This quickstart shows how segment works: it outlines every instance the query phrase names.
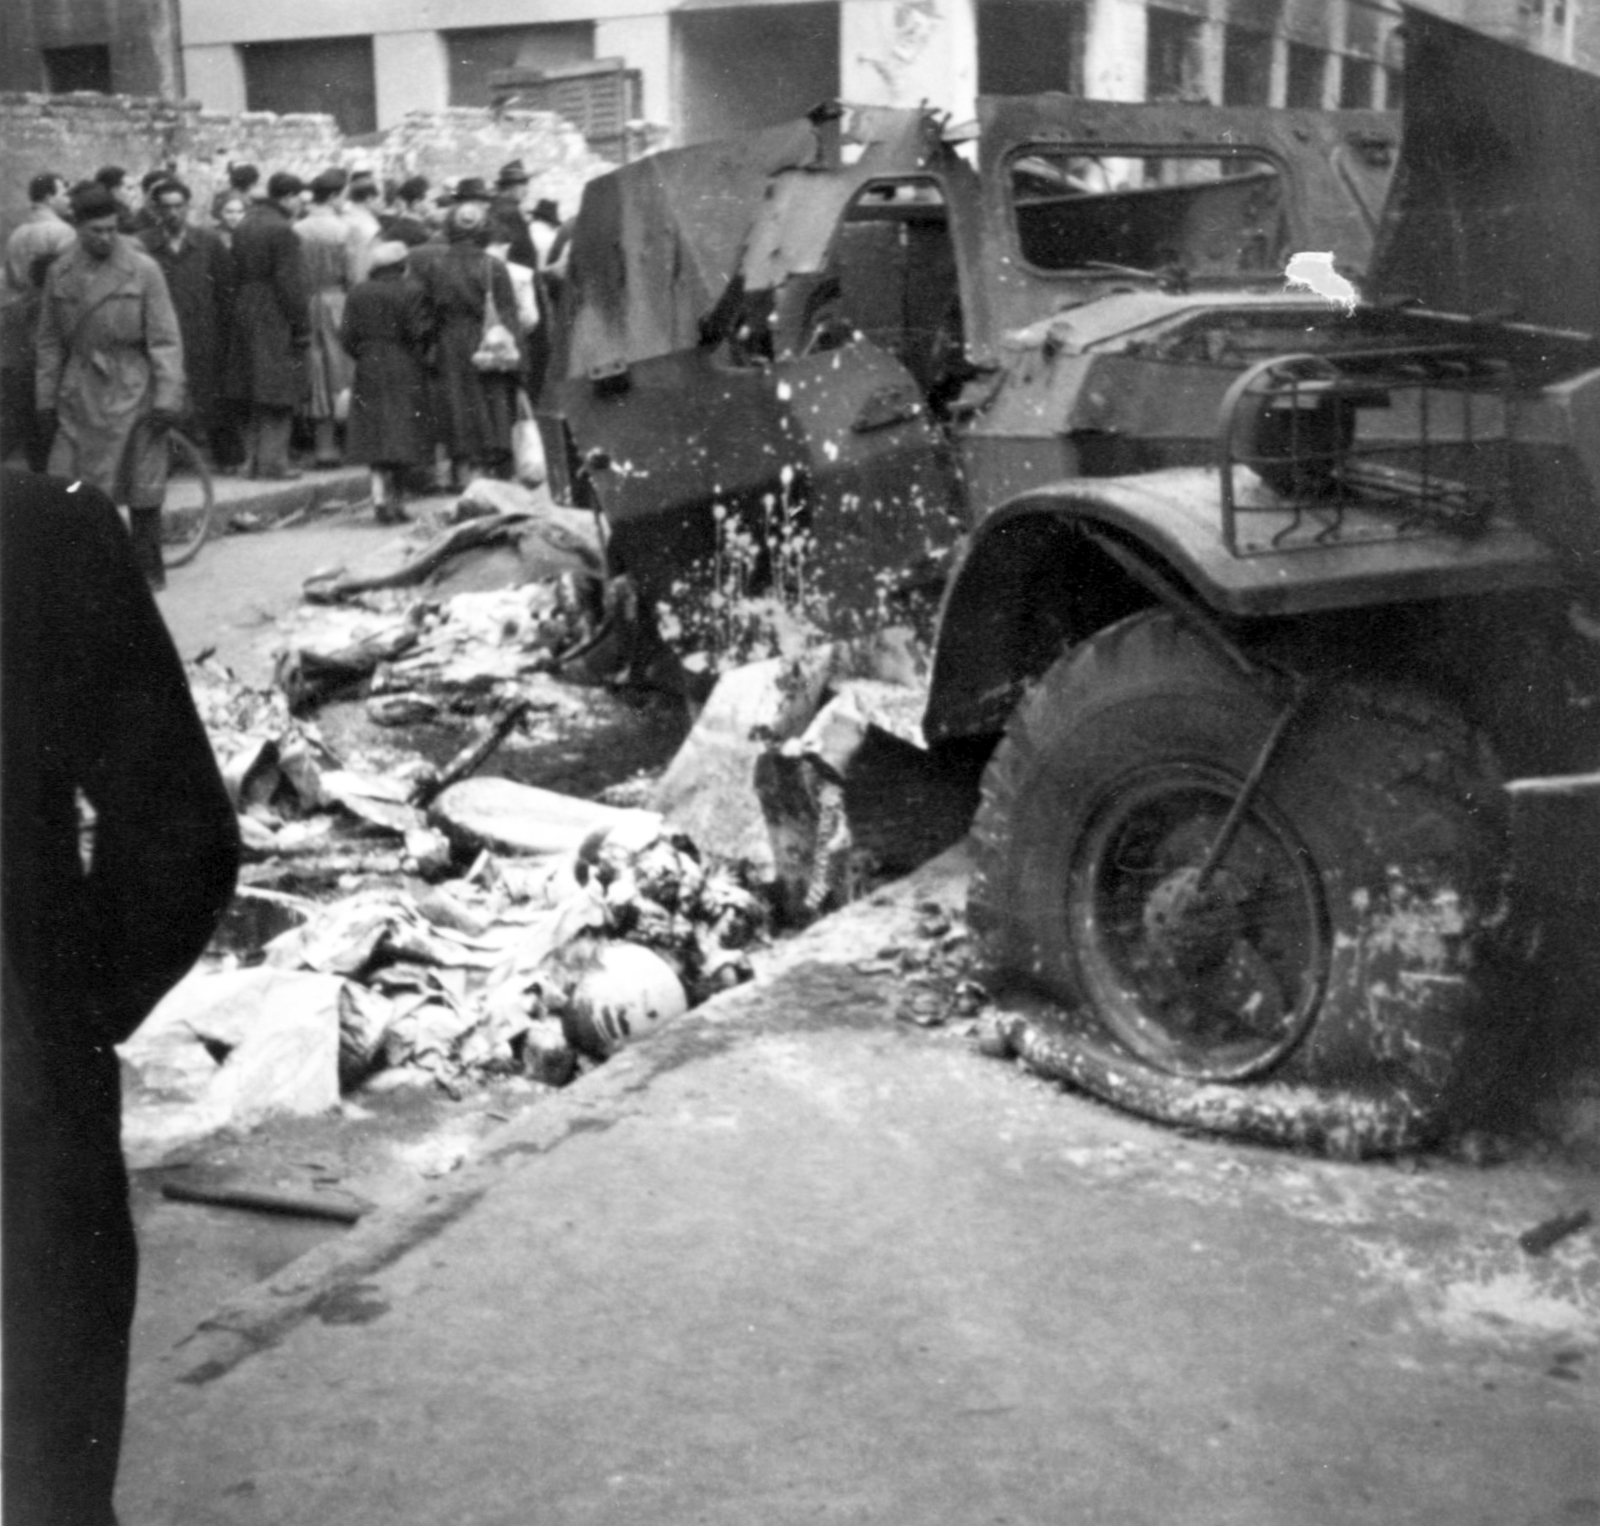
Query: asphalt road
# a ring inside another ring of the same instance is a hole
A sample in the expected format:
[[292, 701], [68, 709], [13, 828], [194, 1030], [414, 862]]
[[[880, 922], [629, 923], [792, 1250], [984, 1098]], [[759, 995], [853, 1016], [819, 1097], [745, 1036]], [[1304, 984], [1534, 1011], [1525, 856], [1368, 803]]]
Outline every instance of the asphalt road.
[[1222, 1526], [1550, 1526], [1600, 1519], [1600, 1258], [1592, 1233], [1531, 1257], [1516, 1242], [1520, 1231], [1594, 1194], [1593, 1171], [1549, 1158], [1482, 1169], [1445, 1159], [1345, 1165], [1159, 1130], [981, 1055], [963, 1037], [894, 1021], [895, 982], [872, 955], [906, 938], [920, 901], [958, 901], [965, 876], [959, 853], [795, 939], [759, 983], [727, 994], [633, 1047], [497, 1136], [484, 1158], [282, 1271], [135, 1374], [121, 1498], [122, 1520], [188, 1526], [435, 1526], [435, 1522], [770, 1526], [819, 1521], [1015, 1526]]
[[[271, 680], [272, 649], [278, 637], [277, 622], [298, 603], [303, 582], [313, 573], [331, 567], [358, 563], [386, 545], [399, 532], [376, 523], [369, 506], [324, 510], [303, 522], [246, 533], [225, 533], [209, 541], [190, 565], [170, 571], [157, 599], [181, 656], [188, 658], [209, 647], [245, 682], [262, 686]], [[446, 502], [424, 499], [423, 505]]]
[[[673, 1522], [1166, 1523], [1321, 1526], [1325, 1523], [1563, 1523], [1600, 1520], [1600, 1247], [1591, 1228], [1531, 1257], [1516, 1237], [1555, 1214], [1600, 1203], [1593, 1152], [1527, 1154], [1487, 1167], [1447, 1158], [1344, 1165], [1160, 1130], [978, 1054], [965, 1036], [899, 1024], [879, 951], [905, 939], [919, 901], [961, 902], [966, 870], [958, 854], [785, 945], [765, 974], [476, 1140], [475, 1155], [285, 1266], [252, 1263], [263, 1280], [143, 1329], [119, 1502], [125, 1522], [217, 1523]], [[379, 548], [388, 532], [352, 514], [209, 545], [161, 598], [182, 652], [213, 644], [243, 678], [265, 682], [277, 625], [311, 570]]]

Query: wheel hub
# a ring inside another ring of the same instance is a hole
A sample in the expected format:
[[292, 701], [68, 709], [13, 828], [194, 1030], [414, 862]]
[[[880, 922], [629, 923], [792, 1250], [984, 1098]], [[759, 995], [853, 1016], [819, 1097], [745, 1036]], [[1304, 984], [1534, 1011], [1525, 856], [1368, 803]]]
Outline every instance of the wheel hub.
[[1180, 974], [1197, 975], [1216, 966], [1224, 959], [1242, 935], [1244, 924], [1239, 909], [1245, 897], [1244, 887], [1226, 873], [1213, 874], [1205, 885], [1201, 885], [1199, 866], [1187, 866], [1167, 876], [1151, 892], [1144, 907], [1143, 926], [1151, 953], [1169, 962]]
[[1291, 1048], [1314, 1017], [1323, 949], [1319, 884], [1287, 826], [1257, 805], [1224, 832], [1240, 785], [1233, 777], [1188, 766], [1153, 768], [1120, 781], [1079, 842], [1067, 908], [1087, 988], [1110, 1030], [1134, 1053], [1166, 1070], [1201, 1079], [1233, 1079], [1266, 1070]]

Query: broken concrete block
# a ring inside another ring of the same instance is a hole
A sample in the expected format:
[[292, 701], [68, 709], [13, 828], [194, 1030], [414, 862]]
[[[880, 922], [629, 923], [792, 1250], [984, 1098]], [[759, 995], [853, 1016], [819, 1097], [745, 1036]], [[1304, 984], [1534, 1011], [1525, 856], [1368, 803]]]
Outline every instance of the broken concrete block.
[[247, 1128], [274, 1113], [316, 1114], [339, 1106], [339, 998], [344, 982], [333, 976], [263, 967], [225, 972], [196, 971], [179, 984], [119, 1051], [124, 1076], [123, 1145], [131, 1166], [152, 1165], [174, 1148], [225, 1127]]
[[697, 722], [658, 784], [654, 805], [710, 857], [748, 862], [761, 878], [771, 880], [776, 866], [756, 790], [756, 765], [771, 743], [798, 736], [810, 721], [825, 693], [832, 661], [832, 648], [820, 647], [795, 659], [773, 658], [729, 671], [719, 680]]
[[430, 806], [429, 816], [457, 846], [471, 853], [482, 849], [542, 857], [576, 852], [590, 839], [619, 830], [643, 832], [650, 838], [659, 833], [662, 821], [657, 813], [620, 809], [499, 778], [468, 778], [448, 787]]
[[424, 830], [426, 825], [422, 814], [408, 803], [406, 787], [397, 781], [343, 770], [335, 770], [322, 773], [321, 785], [326, 797], [366, 824], [402, 835]]
[[341, 1089], [348, 1090], [358, 1085], [380, 1066], [383, 1058], [385, 1037], [395, 1012], [394, 1002], [366, 986], [350, 981], [342, 984], [338, 1001], [338, 1078]]

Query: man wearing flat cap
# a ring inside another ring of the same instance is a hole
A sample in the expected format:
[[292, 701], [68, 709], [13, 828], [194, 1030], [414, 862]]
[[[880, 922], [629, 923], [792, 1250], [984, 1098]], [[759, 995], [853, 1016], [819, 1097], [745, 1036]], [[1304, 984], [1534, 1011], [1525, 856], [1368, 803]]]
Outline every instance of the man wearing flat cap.
[[177, 316], [159, 267], [138, 243], [118, 233], [120, 206], [112, 191], [90, 181], [73, 190], [70, 205], [78, 238], [51, 265], [43, 289], [37, 334], [36, 407], [52, 439], [49, 473], [85, 481], [129, 509], [134, 550], [142, 571], [154, 586], [164, 583], [160, 515], [166, 487], [167, 447], [162, 435], [181, 420], [185, 405], [183, 353]]
[[266, 199], [253, 205], [233, 235], [232, 255], [236, 290], [228, 394], [247, 405], [249, 412], [247, 448], [251, 476], [284, 480], [299, 475], [289, 467], [289, 446], [293, 413], [308, 393], [309, 302], [299, 242], [293, 226], [304, 198], [304, 184], [297, 176], [280, 170], [268, 178]]

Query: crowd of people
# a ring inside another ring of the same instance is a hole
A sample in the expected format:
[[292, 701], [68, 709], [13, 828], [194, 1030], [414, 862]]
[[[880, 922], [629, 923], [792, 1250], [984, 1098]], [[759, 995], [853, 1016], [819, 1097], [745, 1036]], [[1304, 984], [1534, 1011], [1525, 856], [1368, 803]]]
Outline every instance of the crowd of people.
[[376, 513], [387, 523], [405, 519], [408, 492], [462, 488], [473, 476], [510, 474], [519, 395], [536, 398], [544, 377], [550, 298], [563, 273], [565, 235], [556, 203], [537, 194], [523, 161], [513, 160], [495, 180], [469, 176], [437, 189], [421, 176], [383, 187], [370, 172], [328, 168], [307, 182], [295, 173], [230, 164], [228, 185], [201, 210], [179, 174], [156, 168], [136, 182], [116, 165], [75, 186], [47, 171], [30, 182], [30, 214], [8, 239], [0, 304], [0, 449], [34, 470], [86, 480], [129, 510], [134, 552], [152, 583], [161, 582], [160, 521], [169, 428], [182, 427], [205, 448], [215, 469], [265, 479], [293, 479], [302, 450], [318, 468], [353, 462], [370, 466]]

